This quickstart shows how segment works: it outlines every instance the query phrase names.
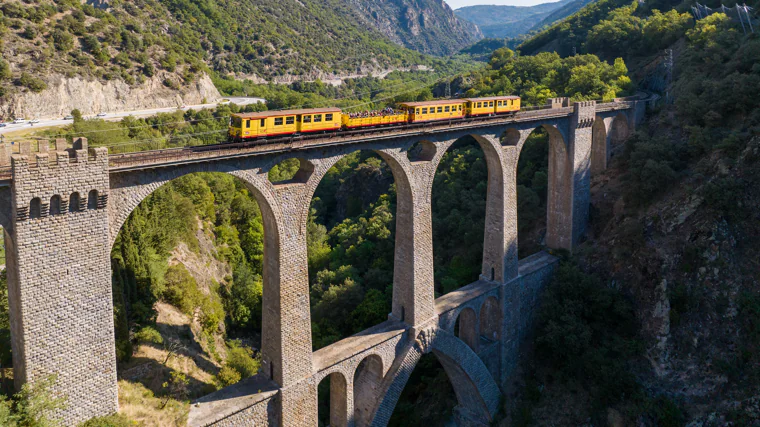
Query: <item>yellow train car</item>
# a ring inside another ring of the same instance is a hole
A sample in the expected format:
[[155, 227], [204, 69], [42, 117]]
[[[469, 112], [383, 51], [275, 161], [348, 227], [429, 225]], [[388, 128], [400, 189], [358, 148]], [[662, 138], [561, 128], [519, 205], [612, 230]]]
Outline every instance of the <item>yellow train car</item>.
[[420, 122], [461, 118], [465, 116], [465, 101], [460, 99], [450, 99], [448, 100], [438, 100], [419, 102], [409, 102], [400, 104], [401, 107], [407, 109], [410, 122]]
[[491, 115], [519, 111], [520, 107], [520, 98], [517, 96], [497, 96], [493, 97], [473, 98], [465, 99], [467, 115], [470, 116]]
[[297, 116], [298, 132], [303, 133], [320, 132], [336, 130], [340, 129], [342, 117], [340, 108], [320, 108], [318, 109], [312, 109], [296, 110]]
[[342, 127], [346, 129], [352, 129], [364, 127], [369, 127], [384, 126], [405, 123], [408, 121], [408, 115], [406, 111], [397, 111], [393, 114], [380, 114], [380, 115], [364, 117], [354, 116], [348, 113], [342, 113]]
[[231, 116], [231, 123], [228, 134], [230, 138], [235, 140], [260, 138], [274, 136], [335, 130], [339, 129], [341, 125], [341, 110], [337, 108], [324, 108], [320, 109], [308, 109], [273, 111], [233, 114]]

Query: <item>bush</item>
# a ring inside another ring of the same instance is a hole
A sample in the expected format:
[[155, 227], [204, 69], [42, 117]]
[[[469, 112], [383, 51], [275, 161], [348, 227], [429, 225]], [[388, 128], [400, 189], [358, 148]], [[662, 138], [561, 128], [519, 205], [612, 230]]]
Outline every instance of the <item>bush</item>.
[[50, 376], [32, 383], [24, 384], [21, 390], [13, 397], [13, 401], [9, 401], [0, 395], [0, 424], [4, 427], [55, 427], [59, 424], [47, 417], [51, 414], [65, 408], [65, 399], [52, 397], [49, 389], [56, 383], [56, 376]]
[[184, 313], [188, 315], [192, 315], [195, 308], [199, 306], [201, 302], [202, 296], [198, 289], [196, 281], [182, 264], [177, 264], [168, 268], [165, 275], [165, 289], [163, 293], [163, 299], [167, 302], [177, 307]]
[[99, 417], [91, 419], [79, 425], [79, 427], [133, 427], [138, 424], [129, 420], [126, 416], [119, 414], [114, 414], [107, 416], [103, 417]]
[[32, 76], [25, 72], [19, 77], [16, 83], [18, 85], [23, 86], [29, 89], [33, 92], [38, 93], [46, 89], [47, 85], [44, 81], [38, 78]]
[[260, 361], [256, 358], [254, 358], [252, 349], [243, 346], [237, 341], [232, 341], [228, 343], [229, 347], [227, 357], [226, 365], [240, 373], [243, 379], [256, 375], [260, 367]]
[[164, 340], [159, 331], [154, 328], [149, 326], [145, 326], [139, 331], [135, 335], [135, 340], [139, 343], [144, 343], [163, 344]]

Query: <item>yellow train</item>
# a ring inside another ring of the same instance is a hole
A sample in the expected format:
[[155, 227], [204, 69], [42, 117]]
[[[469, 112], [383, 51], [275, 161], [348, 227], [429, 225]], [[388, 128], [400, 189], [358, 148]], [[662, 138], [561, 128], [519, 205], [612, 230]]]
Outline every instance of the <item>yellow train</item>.
[[439, 100], [400, 103], [397, 109], [387, 109], [380, 111], [357, 113], [344, 113], [338, 108], [322, 108], [287, 110], [232, 114], [228, 135], [230, 141], [237, 141], [261, 139], [269, 137], [367, 128], [467, 118], [472, 117], [515, 113], [520, 110], [520, 96], [495, 96], [491, 97]]

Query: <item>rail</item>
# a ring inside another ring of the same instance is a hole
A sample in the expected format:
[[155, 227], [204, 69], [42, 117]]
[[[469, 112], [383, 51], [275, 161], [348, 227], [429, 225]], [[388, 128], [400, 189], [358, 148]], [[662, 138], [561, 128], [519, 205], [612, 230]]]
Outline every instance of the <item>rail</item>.
[[115, 172], [154, 167], [161, 165], [167, 166], [179, 163], [189, 163], [213, 159], [241, 157], [309, 148], [351, 144], [367, 141], [435, 133], [509, 123], [516, 123], [533, 120], [537, 117], [544, 118], [555, 118], [566, 117], [572, 113], [573, 107], [560, 108], [521, 112], [514, 115], [456, 119], [442, 122], [416, 123], [398, 126], [365, 130], [335, 132], [318, 135], [301, 135], [267, 140], [263, 142], [252, 141], [248, 142], [218, 144], [137, 152], [133, 153], [114, 154], [109, 156], [110, 170]]
[[[325, 134], [290, 136], [266, 140], [262, 142], [221, 143], [137, 151], [130, 151], [123, 146], [118, 147], [119, 151], [128, 152], [113, 152], [109, 154], [110, 169], [115, 172], [188, 162], [202, 161], [217, 158], [226, 158], [256, 155], [300, 149], [317, 146], [328, 146], [364, 142], [369, 140], [437, 133], [483, 126], [523, 122], [538, 119], [565, 117], [573, 113], [573, 107], [553, 108], [549, 106], [525, 106], [515, 115], [503, 116], [492, 116], [456, 119], [441, 122], [415, 123], [390, 127], [334, 132]], [[601, 112], [632, 108], [636, 101], [629, 97], [606, 101], [598, 100], [596, 110]], [[12, 180], [12, 171], [10, 165], [0, 165], [0, 181]]]

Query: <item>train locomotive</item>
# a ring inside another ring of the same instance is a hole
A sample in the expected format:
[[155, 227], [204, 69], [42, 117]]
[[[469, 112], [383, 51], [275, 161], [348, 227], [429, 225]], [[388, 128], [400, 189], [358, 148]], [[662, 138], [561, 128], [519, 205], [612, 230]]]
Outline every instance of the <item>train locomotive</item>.
[[338, 108], [323, 108], [301, 109], [232, 114], [227, 138], [233, 142], [262, 139], [270, 137], [351, 130], [458, 119], [473, 117], [513, 114], [520, 110], [520, 96], [494, 96], [492, 97], [438, 100], [400, 103], [396, 109], [386, 109], [381, 111], [358, 113], [345, 113]]

